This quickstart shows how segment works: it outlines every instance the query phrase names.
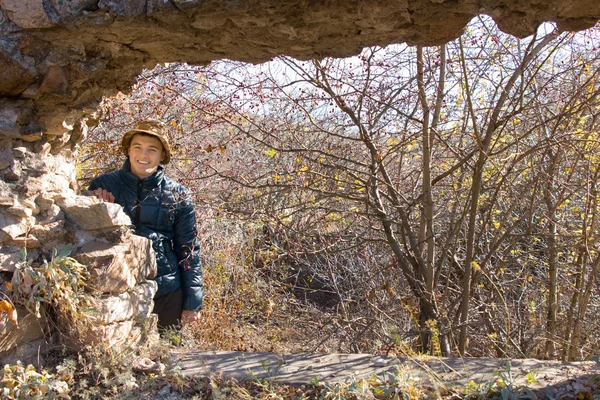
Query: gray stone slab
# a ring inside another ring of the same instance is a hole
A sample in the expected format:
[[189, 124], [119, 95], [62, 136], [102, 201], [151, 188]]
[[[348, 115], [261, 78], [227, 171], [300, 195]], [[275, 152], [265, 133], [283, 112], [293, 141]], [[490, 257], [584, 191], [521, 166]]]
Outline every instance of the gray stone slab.
[[[227, 380], [234, 379], [239, 381], [243, 380], [268, 379], [275, 382], [297, 385], [313, 382], [339, 382], [369, 378], [375, 375], [383, 376], [387, 372], [396, 373], [399, 369], [424, 383], [436, 385], [440, 387], [462, 387], [472, 380], [476, 383], [489, 382], [496, 378], [498, 371], [506, 373], [508, 360], [488, 358], [439, 358], [423, 356], [411, 358], [384, 357], [367, 354], [293, 354], [253, 353], [229, 351], [182, 351], [174, 353], [179, 360], [184, 376], [214, 376]], [[568, 363], [530, 359], [510, 360], [513, 385], [526, 384], [526, 374], [532, 373], [538, 382], [527, 385], [532, 388], [542, 388], [575, 377], [588, 374], [600, 374], [600, 369], [595, 362], [578, 362]]]

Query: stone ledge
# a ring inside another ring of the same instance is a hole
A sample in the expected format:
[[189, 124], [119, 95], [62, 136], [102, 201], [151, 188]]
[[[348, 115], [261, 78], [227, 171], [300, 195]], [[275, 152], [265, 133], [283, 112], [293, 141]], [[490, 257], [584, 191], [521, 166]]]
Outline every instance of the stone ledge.
[[[476, 382], [489, 382], [496, 379], [495, 372], [505, 370], [508, 360], [489, 358], [442, 358], [419, 356], [411, 358], [403, 357], [385, 357], [366, 354], [317, 354], [303, 353], [297, 354], [251, 353], [231, 351], [182, 351], [173, 352], [174, 357], [180, 361], [183, 376], [215, 376], [227, 380], [245, 380], [268, 379], [279, 383], [295, 385], [307, 384], [316, 380], [320, 382], [342, 382], [353, 379], [366, 379], [374, 376], [397, 371], [399, 367], [425, 383], [446, 386], [459, 387], [467, 384], [472, 380]], [[525, 384], [525, 374], [534, 373], [538, 381], [534, 384], [527, 384], [532, 388], [542, 388], [559, 382], [567, 378], [587, 374], [600, 374], [600, 367], [594, 362], [571, 362], [547, 361], [532, 359], [512, 359], [511, 363], [513, 375], [517, 379], [515, 384]]]

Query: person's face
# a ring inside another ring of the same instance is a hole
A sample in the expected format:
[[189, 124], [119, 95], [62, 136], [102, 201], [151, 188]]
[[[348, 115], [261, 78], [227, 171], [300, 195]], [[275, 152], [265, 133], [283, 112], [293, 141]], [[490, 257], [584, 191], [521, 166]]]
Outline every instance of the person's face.
[[132, 171], [138, 178], [143, 179], [150, 176], [156, 172], [160, 163], [165, 157], [165, 152], [161, 142], [157, 137], [135, 134], [132, 139], [128, 151]]

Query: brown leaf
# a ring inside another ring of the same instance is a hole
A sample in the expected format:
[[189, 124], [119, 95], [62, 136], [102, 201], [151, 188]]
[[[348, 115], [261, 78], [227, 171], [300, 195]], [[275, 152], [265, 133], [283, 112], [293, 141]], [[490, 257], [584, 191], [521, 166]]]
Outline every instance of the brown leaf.
[[18, 318], [16, 310], [11, 302], [10, 302], [6, 300], [2, 300], [1, 302], [0, 300], [0, 313], [6, 313], [10, 321], [16, 325], [18, 325]]
[[0, 312], [4, 312], [8, 311], [13, 308], [12, 304], [8, 301], [7, 300], [3, 300], [1, 301], [0, 302]]

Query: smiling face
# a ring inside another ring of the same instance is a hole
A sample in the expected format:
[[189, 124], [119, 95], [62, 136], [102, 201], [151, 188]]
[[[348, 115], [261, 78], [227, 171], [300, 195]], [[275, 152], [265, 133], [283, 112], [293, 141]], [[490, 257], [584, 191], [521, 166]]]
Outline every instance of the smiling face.
[[141, 134], [135, 134], [131, 140], [130, 145], [128, 149], [128, 153], [132, 171], [138, 178], [143, 179], [152, 175], [157, 171], [158, 166], [165, 157], [166, 154], [160, 141], [157, 137]]

